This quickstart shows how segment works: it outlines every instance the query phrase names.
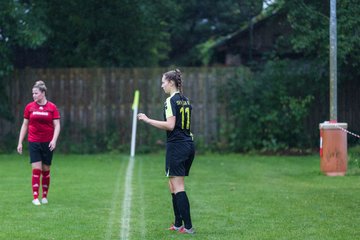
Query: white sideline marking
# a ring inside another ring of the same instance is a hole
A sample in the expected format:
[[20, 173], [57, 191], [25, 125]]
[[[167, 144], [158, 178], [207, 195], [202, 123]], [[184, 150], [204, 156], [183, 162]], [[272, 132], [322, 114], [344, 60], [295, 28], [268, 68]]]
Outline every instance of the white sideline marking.
[[116, 178], [115, 188], [113, 193], [112, 200], [112, 204], [111, 206], [109, 219], [108, 226], [105, 238], [107, 240], [111, 239], [113, 226], [114, 222], [115, 215], [116, 211], [116, 206], [119, 198], [120, 186], [120, 182], [121, 184], [120, 178], [122, 175], [122, 171], [119, 170], [117, 175]]
[[123, 203], [122, 208], [122, 214], [121, 235], [121, 239], [124, 240], [128, 240], [129, 238], [130, 225], [131, 211], [132, 190], [132, 185], [131, 187], [134, 164], [134, 157], [130, 157], [126, 173], [125, 182], [125, 186]]

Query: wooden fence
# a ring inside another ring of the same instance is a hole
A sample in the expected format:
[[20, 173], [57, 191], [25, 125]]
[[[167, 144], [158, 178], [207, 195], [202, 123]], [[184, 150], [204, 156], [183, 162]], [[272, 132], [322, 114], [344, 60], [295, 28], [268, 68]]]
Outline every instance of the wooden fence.
[[[30, 69], [16, 70], [12, 78], [7, 80], [6, 91], [10, 96], [11, 110], [15, 120], [11, 122], [0, 119], [0, 137], [11, 136], [16, 143], [22, 120], [23, 111], [26, 104], [32, 100], [31, 90], [34, 83], [40, 79], [44, 80], [48, 89], [47, 98], [58, 106], [61, 114], [62, 132], [61, 136], [65, 135], [71, 137], [72, 141], [84, 141], [84, 133], [89, 134], [110, 133], [120, 136], [119, 144], [129, 144], [131, 136], [132, 104], [135, 89], [140, 91], [140, 103], [139, 110], [146, 113], [153, 118], [162, 119], [163, 103], [166, 97], [161, 88], [161, 75], [169, 69], [157, 68], [136, 68], [132, 69], [110, 68], [100, 68], [82, 69], [74, 68], [72, 69]], [[224, 109], [218, 101], [217, 94], [217, 86], [232, 78], [238, 78], [247, 73], [239, 68], [182, 68], [184, 83], [184, 93], [191, 99], [194, 109], [192, 124], [192, 130], [196, 137], [206, 144], [217, 142], [219, 137], [220, 124], [227, 124], [220, 121], [220, 117], [226, 115]], [[360, 133], [360, 100], [359, 96], [360, 84], [357, 80], [340, 86], [339, 91], [338, 115], [340, 121], [349, 123], [349, 130]], [[309, 132], [317, 143], [319, 123], [327, 120], [329, 106], [327, 102], [320, 99], [315, 100], [311, 108], [311, 114], [306, 120]], [[137, 143], [152, 144], [156, 141], [165, 139], [165, 134], [161, 132], [139, 124]], [[148, 136], [153, 135], [155, 130], [155, 139]]]
[[[23, 111], [26, 104], [32, 100], [32, 87], [36, 81], [40, 79], [44, 81], [48, 89], [47, 98], [58, 106], [61, 115], [62, 135], [66, 133], [74, 141], [81, 141], [83, 133], [108, 133], [110, 124], [121, 137], [119, 144], [129, 144], [131, 136], [132, 104], [135, 89], [140, 91], [140, 103], [139, 110], [154, 118], [162, 119], [163, 104], [166, 98], [161, 87], [161, 76], [169, 69], [155, 68], [136, 68], [132, 69], [106, 68], [79, 69], [74, 67], [73, 69], [32, 69], [16, 70], [12, 79], [8, 79], [6, 91], [9, 93], [12, 113], [15, 119], [12, 123], [0, 119], [0, 136], [17, 136], [22, 122]], [[217, 85], [232, 77], [239, 72], [239, 68], [183, 68], [184, 90], [185, 95], [189, 97], [194, 107], [194, 112], [192, 122], [192, 132], [206, 144], [216, 140], [218, 133], [218, 116], [222, 110], [217, 100]], [[138, 143], [148, 143], [155, 140], [147, 137], [152, 130], [144, 127], [139, 124]], [[157, 135], [159, 139], [165, 140], [165, 133], [159, 131]]]

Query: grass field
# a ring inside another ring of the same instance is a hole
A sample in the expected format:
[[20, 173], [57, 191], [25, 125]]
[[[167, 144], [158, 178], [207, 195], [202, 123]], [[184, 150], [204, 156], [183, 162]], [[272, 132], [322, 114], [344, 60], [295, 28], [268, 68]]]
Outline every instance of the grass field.
[[[319, 172], [319, 156], [294, 157], [237, 155], [200, 155], [196, 157], [190, 177], [186, 179], [187, 190], [191, 205], [193, 224], [197, 231], [194, 236], [182, 235], [165, 231], [173, 220], [170, 197], [167, 187], [167, 180], [164, 176], [164, 158], [161, 154], [141, 155], [136, 157], [132, 176], [129, 239], [222, 239], [226, 240], [253, 239], [359, 239], [360, 183], [358, 176], [326, 177]], [[37, 207], [31, 204], [32, 199], [30, 182], [31, 172], [27, 154], [25, 156], [13, 155], [0, 155], [0, 171], [1, 175], [0, 190], [0, 239], [38, 239], [70, 240], [75, 239], [121, 239], [123, 231], [122, 227], [124, 188], [129, 157], [124, 155], [65, 155], [55, 154], [49, 195], [49, 204]]]

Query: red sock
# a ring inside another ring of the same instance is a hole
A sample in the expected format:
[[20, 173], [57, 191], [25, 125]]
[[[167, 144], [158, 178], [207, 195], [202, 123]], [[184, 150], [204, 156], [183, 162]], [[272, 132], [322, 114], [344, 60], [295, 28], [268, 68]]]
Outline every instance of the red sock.
[[41, 170], [39, 169], [33, 169], [32, 172], [32, 187], [33, 195], [34, 199], [37, 199], [38, 197], [40, 181]]
[[42, 196], [43, 198], [47, 198], [48, 191], [50, 183], [50, 171], [42, 171]]

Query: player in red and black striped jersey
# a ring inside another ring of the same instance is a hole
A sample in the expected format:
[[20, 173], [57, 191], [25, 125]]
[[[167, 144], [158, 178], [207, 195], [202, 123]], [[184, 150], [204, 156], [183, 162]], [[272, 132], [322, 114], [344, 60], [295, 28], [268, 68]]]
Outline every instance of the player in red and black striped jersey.
[[[57, 139], [60, 132], [60, 114], [55, 104], [46, 99], [46, 91], [47, 89], [43, 81], [37, 81], [33, 87], [32, 92], [34, 101], [25, 106], [23, 123], [20, 132], [17, 150], [21, 155], [23, 148], [22, 143], [27, 133], [28, 135], [29, 148], [30, 158], [30, 162], [32, 166], [32, 178], [33, 204], [36, 205], [44, 204], [48, 203], [47, 197], [50, 181], [50, 167], [52, 162], [53, 152], [56, 147]], [[40, 178], [42, 176], [41, 182], [42, 186], [42, 199], [40, 204], [39, 198]]]
[[138, 113], [138, 119], [143, 121], [157, 128], [162, 129], [167, 131], [166, 155], [166, 163], [165, 170], [166, 174], [169, 178], [169, 186], [172, 197], [173, 208], [175, 217], [175, 221], [169, 230], [179, 231], [181, 233], [186, 233], [190, 234], [194, 233], [191, 220], [189, 200], [185, 191], [184, 181], [184, 177], [188, 176], [195, 154], [195, 149], [193, 140], [193, 136], [191, 132], [191, 117], [192, 107], [188, 98], [185, 97], [182, 92], [182, 80], [180, 71], [178, 69], [164, 73], [162, 79], [162, 87], [165, 93], [170, 95], [166, 100], [164, 108], [164, 121], [160, 121], [148, 118], [144, 113]]

